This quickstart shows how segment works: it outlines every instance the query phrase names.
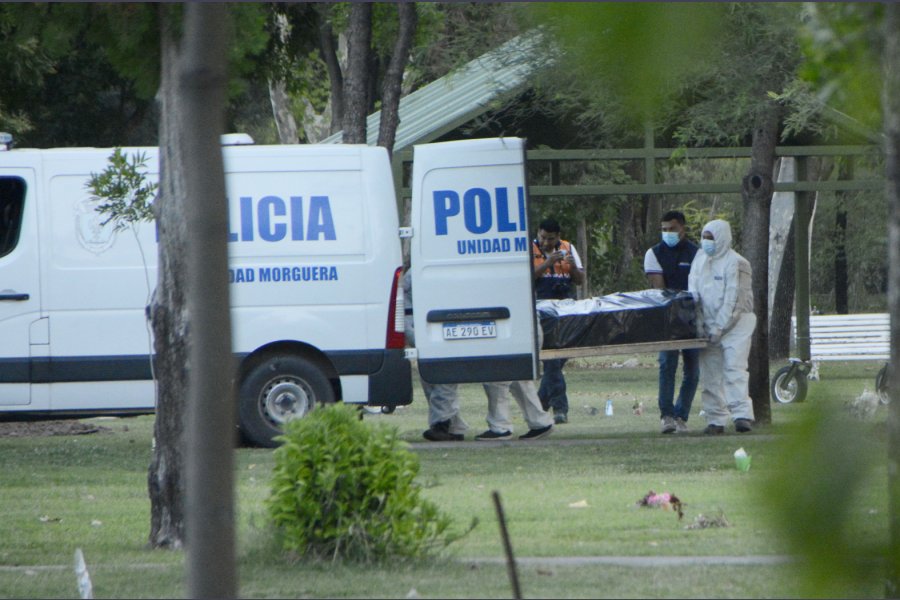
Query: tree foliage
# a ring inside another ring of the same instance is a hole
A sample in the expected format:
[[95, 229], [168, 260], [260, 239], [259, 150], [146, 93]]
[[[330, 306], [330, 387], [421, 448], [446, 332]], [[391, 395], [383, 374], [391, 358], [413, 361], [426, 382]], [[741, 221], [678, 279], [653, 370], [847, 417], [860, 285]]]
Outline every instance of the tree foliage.
[[141, 152], [130, 155], [126, 155], [121, 148], [116, 148], [108, 160], [108, 167], [100, 173], [92, 173], [86, 187], [90, 191], [92, 200], [99, 202], [96, 208], [97, 212], [106, 217], [102, 225], [112, 222], [115, 231], [119, 231], [132, 224], [153, 220], [152, 204], [159, 184], [146, 180], [147, 159], [146, 153]]
[[818, 100], [846, 114], [868, 129], [876, 131], [881, 130], [882, 118], [880, 95], [883, 81], [881, 58], [885, 40], [879, 25], [883, 22], [884, 5], [880, 3], [811, 2], [804, 5], [805, 19], [799, 40], [805, 61], [800, 70], [800, 77], [810, 84]]

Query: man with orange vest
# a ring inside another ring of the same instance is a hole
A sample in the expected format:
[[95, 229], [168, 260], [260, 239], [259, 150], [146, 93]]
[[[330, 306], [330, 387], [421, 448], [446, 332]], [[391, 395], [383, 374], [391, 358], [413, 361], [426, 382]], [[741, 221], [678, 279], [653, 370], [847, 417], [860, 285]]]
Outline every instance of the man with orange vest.
[[[584, 281], [585, 275], [580, 258], [575, 248], [570, 242], [561, 239], [559, 222], [549, 217], [539, 224], [538, 234], [532, 245], [534, 278], [537, 300], [576, 298], [576, 287]], [[567, 359], [543, 360], [543, 374], [538, 394], [544, 409], [553, 408], [555, 424], [567, 423], [568, 403], [563, 368]]]

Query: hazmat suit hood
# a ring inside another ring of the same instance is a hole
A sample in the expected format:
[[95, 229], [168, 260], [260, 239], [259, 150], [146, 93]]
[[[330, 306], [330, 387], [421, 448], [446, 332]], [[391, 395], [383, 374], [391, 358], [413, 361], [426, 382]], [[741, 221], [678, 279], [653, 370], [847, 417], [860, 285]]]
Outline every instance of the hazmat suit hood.
[[730, 226], [727, 221], [717, 219], [709, 222], [704, 227], [702, 231], [704, 233], [708, 231], [712, 234], [715, 242], [715, 251], [711, 257], [712, 259], [720, 258], [726, 254], [732, 248], [732, 235]]

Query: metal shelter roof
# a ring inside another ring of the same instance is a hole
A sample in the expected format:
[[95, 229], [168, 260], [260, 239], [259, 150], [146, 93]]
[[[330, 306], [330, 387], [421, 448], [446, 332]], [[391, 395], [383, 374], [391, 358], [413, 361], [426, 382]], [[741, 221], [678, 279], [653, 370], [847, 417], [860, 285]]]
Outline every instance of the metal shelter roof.
[[[523, 85], [531, 74], [547, 60], [536, 50], [541, 36], [536, 30], [515, 37], [499, 47], [471, 61], [459, 69], [401, 98], [399, 105], [399, 122], [393, 151], [397, 152], [416, 143], [422, 143], [433, 140], [473, 119], [487, 111], [492, 100]], [[367, 117], [367, 145], [377, 144], [381, 112], [377, 111]], [[341, 143], [343, 135], [341, 131], [326, 138], [320, 143]]]

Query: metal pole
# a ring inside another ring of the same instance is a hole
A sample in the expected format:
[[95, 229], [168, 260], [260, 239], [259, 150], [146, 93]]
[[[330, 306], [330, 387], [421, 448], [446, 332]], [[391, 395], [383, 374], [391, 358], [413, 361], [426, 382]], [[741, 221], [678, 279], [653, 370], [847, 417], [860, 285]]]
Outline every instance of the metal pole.
[[[798, 356], [802, 361], [809, 361], [811, 357], [810, 348], [810, 325], [809, 312], [810, 308], [809, 285], [809, 233], [808, 229], [810, 192], [798, 191], [795, 195], [795, 211], [794, 215], [795, 237], [795, 284], [796, 344]], [[808, 158], [804, 156], [797, 156], [796, 161], [796, 181], [807, 181], [807, 164]]]

